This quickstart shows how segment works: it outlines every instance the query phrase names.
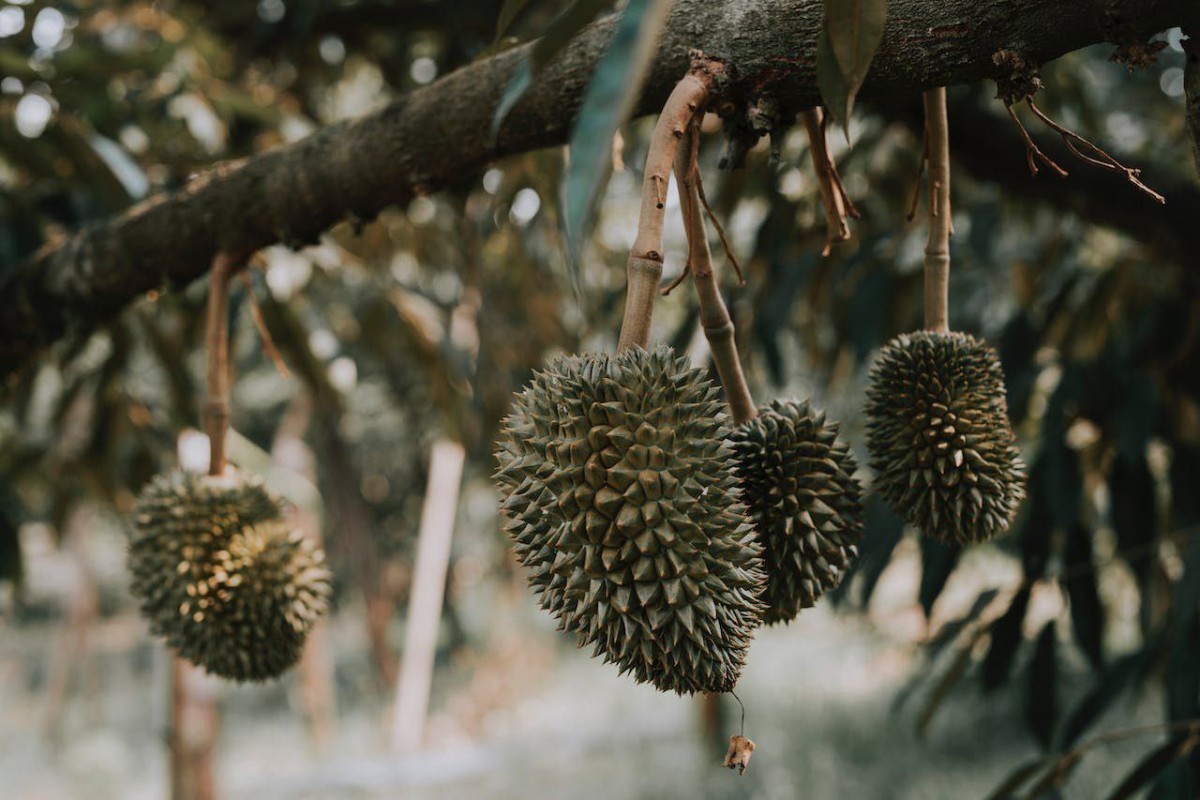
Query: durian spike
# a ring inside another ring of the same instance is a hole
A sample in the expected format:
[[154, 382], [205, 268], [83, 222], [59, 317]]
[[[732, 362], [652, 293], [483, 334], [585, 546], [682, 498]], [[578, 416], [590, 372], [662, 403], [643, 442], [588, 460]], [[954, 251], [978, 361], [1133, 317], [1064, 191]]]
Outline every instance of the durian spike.
[[677, 146], [691, 120], [708, 101], [713, 80], [723, 69], [719, 63], [697, 56], [688, 74], [677, 85], [669, 97], [655, 127], [645, 165], [638, 231], [627, 262], [627, 291], [624, 315], [618, 345], [619, 352], [634, 347], [646, 347], [649, 341], [653, 310], [663, 266], [663, 224], [670, 177]]
[[714, 268], [701, 206], [698, 160], [698, 118], [694, 117], [687, 128], [675, 158], [674, 171], [679, 186], [680, 202], [688, 244], [688, 259], [684, 270], [693, 276], [700, 307], [700, 323], [709, 344], [720, 381], [725, 392], [735, 426], [756, 418], [757, 410], [747, 385], [736, 346], [735, 328], [721, 294]]
[[206, 322], [207, 396], [204, 411], [204, 423], [210, 444], [209, 474], [215, 476], [223, 474], [226, 465], [225, 440], [230, 418], [228, 344], [228, 302], [230, 283], [234, 274], [244, 262], [244, 258], [222, 250], [214, 258], [211, 269]]
[[949, 239], [952, 232], [949, 142], [945, 87], [940, 87], [924, 92], [925, 130], [928, 158], [929, 191], [928, 234], [924, 265], [924, 320], [926, 329], [938, 332], [948, 332], [948, 291], [950, 262]]

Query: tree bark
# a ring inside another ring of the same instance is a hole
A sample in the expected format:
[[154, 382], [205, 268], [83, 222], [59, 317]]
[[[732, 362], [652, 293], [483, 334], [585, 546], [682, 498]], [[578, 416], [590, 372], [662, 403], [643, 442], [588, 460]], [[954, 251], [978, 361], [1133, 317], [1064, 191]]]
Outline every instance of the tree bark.
[[[331, 126], [300, 142], [212, 170], [178, 192], [151, 199], [114, 218], [89, 227], [0, 272], [0, 376], [14, 373], [43, 346], [69, 334], [84, 334], [113, 317], [134, 298], [163, 284], [184, 285], [203, 274], [216, 251], [250, 252], [278, 242], [295, 246], [314, 241], [324, 229], [345, 218], [371, 219], [385, 206], [471, 179], [496, 158], [565, 142], [589, 77], [613, 30], [611, 17], [588, 27], [543, 74], [509, 115], [495, 142], [488, 137], [494, 108], [528, 45], [470, 64], [360, 120]], [[1089, 44], [1147, 36], [1184, 22], [1195, 0], [892, 0], [883, 40], [860, 96], [865, 99], [977, 81], [997, 74], [991, 55], [1000, 48], [1017, 49], [1031, 62], [1042, 63]], [[736, 106], [768, 93], [789, 113], [816, 105], [815, 44], [822, 17], [822, 3], [806, 0], [676, 0], [637, 108], [637, 114], [657, 110], [687, 69], [692, 47], [726, 63], [729, 77], [719, 94]]]

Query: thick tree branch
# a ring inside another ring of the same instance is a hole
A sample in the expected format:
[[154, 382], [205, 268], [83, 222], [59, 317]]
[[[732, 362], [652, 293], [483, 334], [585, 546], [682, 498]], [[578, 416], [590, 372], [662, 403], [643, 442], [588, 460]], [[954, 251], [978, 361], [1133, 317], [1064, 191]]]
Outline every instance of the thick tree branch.
[[[368, 220], [387, 205], [473, 178], [495, 158], [564, 142], [590, 74], [612, 31], [611, 19], [589, 27], [543, 75], [507, 118], [495, 144], [488, 137], [493, 110], [526, 48], [511, 50], [465, 67], [361, 120], [329, 127], [301, 142], [211, 171], [178, 193], [157, 198], [46, 248], [27, 261], [0, 270], [0, 374], [9, 374], [28, 362], [40, 347], [71, 333], [85, 333], [113, 317], [135, 297], [164, 283], [183, 285], [203, 274], [216, 251], [250, 252], [280, 241], [293, 245], [314, 241], [323, 230], [347, 216]], [[1039, 64], [1089, 44], [1121, 36], [1147, 36], [1182, 22], [1193, 0], [891, 0], [885, 37], [860, 96], [883, 97], [993, 77], [992, 53], [1001, 48], [1015, 49]], [[789, 111], [816, 105], [815, 44], [823, 10], [816, 0], [677, 0], [638, 107], [639, 114], [658, 109], [688, 66], [692, 47], [726, 63], [729, 80], [721, 90], [727, 99], [745, 102], [767, 89]]]

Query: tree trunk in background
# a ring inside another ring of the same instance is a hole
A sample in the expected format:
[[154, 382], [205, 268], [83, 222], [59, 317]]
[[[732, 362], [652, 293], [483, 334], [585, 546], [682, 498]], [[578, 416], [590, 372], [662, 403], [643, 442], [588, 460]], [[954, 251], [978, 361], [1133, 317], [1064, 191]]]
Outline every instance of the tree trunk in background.
[[429, 475], [421, 518], [413, 584], [408, 608], [407, 627], [402, 666], [396, 690], [391, 741], [393, 752], [410, 753], [420, 748], [424, 735], [438, 631], [442, 612], [445, 584], [466, 450], [460, 443], [445, 439], [434, 442], [430, 458]]
[[[220, 167], [173, 194], [156, 197], [111, 220], [93, 226], [0, 273], [0, 375], [16, 371], [42, 347], [71, 331], [83, 334], [115, 316], [131, 300], [164, 284], [185, 284], [204, 274], [216, 250], [249, 253], [280, 241], [295, 245], [315, 241], [322, 231], [348, 216], [369, 220], [384, 207], [472, 179], [498, 157], [564, 143], [596, 63], [612, 35], [612, 18], [591, 25], [545, 70], [507, 116], [497, 138], [490, 135], [493, 112], [530, 45], [514, 48], [468, 65], [362, 119], [329, 127], [298, 143]], [[1093, 43], [1143, 38], [1195, 18], [1194, 0], [891, 0], [883, 40], [860, 95], [864, 100], [983, 80], [998, 75], [992, 56], [1001, 48], [1019, 48], [1028, 62], [1041, 63]], [[815, 76], [815, 48], [823, 11], [816, 0], [676, 0], [635, 113], [655, 112], [687, 68], [692, 47], [729, 65], [720, 100], [742, 110], [765, 94], [779, 103], [781, 120], [819, 102]]]
[[213, 755], [219, 730], [219, 719], [212, 682], [197, 667], [171, 654], [171, 698], [169, 730], [171, 800], [216, 800]]

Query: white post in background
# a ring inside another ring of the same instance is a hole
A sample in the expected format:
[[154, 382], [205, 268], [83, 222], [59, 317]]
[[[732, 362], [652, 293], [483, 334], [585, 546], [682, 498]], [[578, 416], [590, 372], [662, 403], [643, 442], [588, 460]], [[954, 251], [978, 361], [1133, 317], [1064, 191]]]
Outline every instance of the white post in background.
[[423, 739], [429, 700], [437, 637], [442, 610], [447, 570], [465, 455], [463, 444], [440, 438], [432, 447], [428, 480], [420, 521], [418, 547], [408, 611], [407, 626], [401, 668], [398, 675], [393, 712], [391, 744], [395, 753], [411, 753], [420, 749]]

